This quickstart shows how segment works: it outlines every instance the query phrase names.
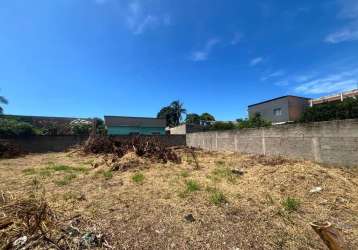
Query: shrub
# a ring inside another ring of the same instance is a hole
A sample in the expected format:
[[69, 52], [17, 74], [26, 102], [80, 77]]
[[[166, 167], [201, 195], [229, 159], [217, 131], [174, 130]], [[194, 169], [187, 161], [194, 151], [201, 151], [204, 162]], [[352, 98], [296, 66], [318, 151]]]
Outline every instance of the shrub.
[[358, 99], [351, 98], [347, 98], [342, 101], [344, 102], [328, 103], [323, 103], [312, 107], [308, 107], [304, 112], [299, 122], [314, 122], [334, 120], [351, 119], [358, 118]]
[[36, 129], [29, 123], [16, 120], [18, 119], [8, 118], [0, 118], [0, 136], [3, 137], [9, 137], [26, 136], [35, 135], [36, 133]]
[[86, 120], [82, 120], [78, 119], [79, 120], [75, 120], [70, 123], [71, 133], [71, 134], [76, 135], [86, 135], [90, 134], [90, 132], [92, 128], [92, 122]]
[[297, 199], [291, 197], [287, 197], [282, 203], [282, 205], [286, 211], [290, 212], [297, 211], [300, 205], [300, 201]]

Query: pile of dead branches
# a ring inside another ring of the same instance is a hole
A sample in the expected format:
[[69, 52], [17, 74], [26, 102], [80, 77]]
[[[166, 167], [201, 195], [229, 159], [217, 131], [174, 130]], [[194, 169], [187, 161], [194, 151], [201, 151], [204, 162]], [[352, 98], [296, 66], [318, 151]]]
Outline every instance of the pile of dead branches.
[[19, 156], [23, 154], [22, 150], [21, 150], [20, 146], [14, 144], [9, 142], [4, 141], [0, 141], [0, 158], [11, 158]]
[[80, 249], [94, 247], [104, 247], [109, 246], [102, 234], [80, 230], [78, 226], [79, 218], [69, 220], [61, 219], [53, 212], [46, 201], [42, 199], [31, 198], [25, 199], [7, 201], [3, 199], [0, 204], [0, 249]]
[[117, 140], [112, 138], [97, 135], [95, 136], [91, 136], [85, 144], [83, 150], [85, 153], [104, 154], [112, 153], [113, 154], [120, 158], [130, 152], [134, 152], [137, 156], [165, 163], [169, 162], [168, 161], [176, 163], [181, 163], [181, 159], [175, 152], [175, 151], [165, 145], [155, 138], [149, 138], [137, 136], [126, 139]]

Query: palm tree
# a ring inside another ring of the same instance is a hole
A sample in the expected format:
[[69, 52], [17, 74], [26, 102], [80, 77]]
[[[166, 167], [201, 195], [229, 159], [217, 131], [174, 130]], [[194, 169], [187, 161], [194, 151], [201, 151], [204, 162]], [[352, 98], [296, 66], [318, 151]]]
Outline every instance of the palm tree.
[[186, 113], [186, 109], [184, 108], [184, 104], [177, 100], [178, 101], [173, 101], [170, 106], [172, 108], [173, 112], [175, 115], [175, 125], [177, 126], [179, 125], [181, 120], [182, 120], [182, 114], [184, 114]]
[[[8, 104], [8, 102], [6, 98], [2, 96], [0, 96], [0, 104]], [[3, 109], [0, 105], [0, 114], [3, 114]]]

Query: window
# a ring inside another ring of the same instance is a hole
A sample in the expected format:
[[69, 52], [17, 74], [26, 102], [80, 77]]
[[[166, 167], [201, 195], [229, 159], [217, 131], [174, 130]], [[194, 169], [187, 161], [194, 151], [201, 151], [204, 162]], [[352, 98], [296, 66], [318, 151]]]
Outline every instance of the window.
[[280, 108], [275, 109], [273, 110], [274, 116], [281, 116], [282, 114], [282, 109]]

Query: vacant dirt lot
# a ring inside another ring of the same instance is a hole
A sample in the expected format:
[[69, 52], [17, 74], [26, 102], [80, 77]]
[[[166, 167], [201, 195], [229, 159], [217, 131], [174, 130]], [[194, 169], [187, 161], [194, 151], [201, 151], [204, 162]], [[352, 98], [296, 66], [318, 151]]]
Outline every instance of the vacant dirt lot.
[[[341, 230], [348, 249], [358, 249], [358, 170], [322, 166], [309, 162], [299, 162], [227, 153], [196, 152], [200, 166], [197, 170], [192, 155], [179, 150], [183, 160], [181, 164], [163, 163], [155, 163], [138, 158], [139, 165], [126, 171], [111, 171], [104, 165], [93, 168], [93, 163], [98, 160], [98, 156], [86, 156], [75, 153], [55, 153], [31, 155], [15, 159], [0, 160], [0, 219], [7, 216], [3, 210], [7, 201], [40, 197], [44, 198], [55, 213], [66, 219], [78, 218], [81, 229], [87, 232], [101, 233], [106, 241], [106, 246], [115, 249], [327, 249], [308, 224], [314, 221], [330, 221]], [[11, 226], [0, 231], [0, 248], [5, 246], [5, 242], [16, 234]], [[322, 187], [321, 191], [309, 192], [316, 187]], [[132, 161], [135, 156], [128, 155]]]

